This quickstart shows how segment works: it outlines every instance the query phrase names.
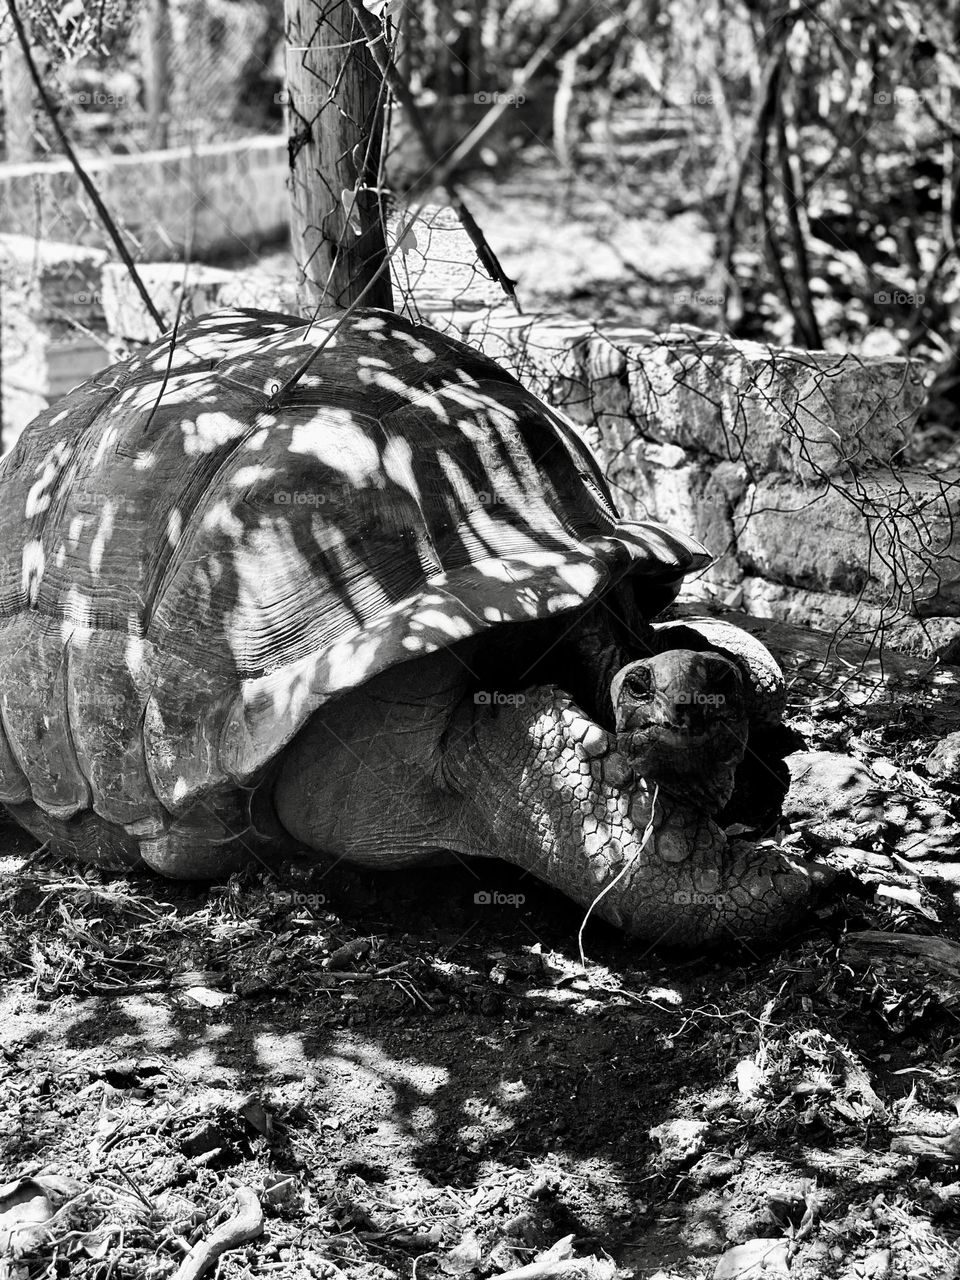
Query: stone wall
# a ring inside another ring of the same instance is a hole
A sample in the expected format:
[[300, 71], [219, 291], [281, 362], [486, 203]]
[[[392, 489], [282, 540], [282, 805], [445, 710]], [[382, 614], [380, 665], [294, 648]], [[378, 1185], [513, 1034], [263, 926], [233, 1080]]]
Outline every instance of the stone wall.
[[117, 357], [118, 345], [108, 332], [101, 300], [101, 274], [108, 259], [106, 252], [62, 243], [38, 242], [29, 237], [0, 235], [0, 284], [3, 306], [0, 321], [0, 368], [2, 372], [2, 447], [9, 450], [23, 426], [55, 399]]
[[511, 368], [524, 382], [579, 423], [599, 455], [623, 513], [672, 523], [698, 536], [717, 559], [686, 587], [685, 597], [905, 650], [960, 661], [960, 474], [908, 466], [911, 435], [929, 371], [909, 360], [774, 348], [681, 326], [658, 334], [626, 328], [603, 330], [570, 318], [518, 316], [503, 310], [483, 316], [450, 313], [451, 328]]

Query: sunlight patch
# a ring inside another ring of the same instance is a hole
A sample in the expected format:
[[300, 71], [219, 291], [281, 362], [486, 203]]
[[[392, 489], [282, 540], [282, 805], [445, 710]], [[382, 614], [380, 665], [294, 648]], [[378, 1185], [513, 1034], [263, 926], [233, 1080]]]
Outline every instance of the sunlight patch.
[[66, 644], [69, 640], [72, 632], [76, 627], [88, 632], [92, 629], [93, 616], [94, 612], [92, 601], [89, 597], [81, 593], [76, 586], [72, 586], [66, 593], [64, 604], [64, 616], [61, 623], [61, 640]]
[[214, 411], [199, 413], [195, 420], [185, 419], [181, 421], [180, 428], [184, 438], [184, 452], [188, 455], [211, 452], [241, 435], [246, 428], [244, 423], [234, 416], [223, 411]]
[[288, 449], [290, 453], [313, 456], [320, 463], [341, 474], [345, 480], [358, 487], [363, 483], [380, 474], [380, 460], [377, 446], [366, 429], [358, 425], [349, 411], [330, 409], [311, 418], [309, 422], [296, 424], [292, 429]]
[[90, 546], [90, 568], [93, 575], [99, 574], [107, 542], [113, 532], [115, 513], [115, 508], [112, 503], [108, 502], [103, 505], [101, 519], [96, 532]]
[[286, 1079], [299, 1078], [305, 1068], [313, 1065], [311, 1057], [306, 1050], [303, 1039], [299, 1034], [263, 1032], [254, 1037], [253, 1046], [258, 1058], [261, 1069]]
[[216, 502], [203, 519], [202, 525], [204, 529], [215, 529], [238, 540], [242, 537], [244, 529], [243, 522], [235, 513], [231, 504], [224, 500]]
[[143, 668], [145, 659], [145, 643], [141, 637], [131, 631], [127, 638], [124, 649], [126, 667], [132, 676], [136, 677]]

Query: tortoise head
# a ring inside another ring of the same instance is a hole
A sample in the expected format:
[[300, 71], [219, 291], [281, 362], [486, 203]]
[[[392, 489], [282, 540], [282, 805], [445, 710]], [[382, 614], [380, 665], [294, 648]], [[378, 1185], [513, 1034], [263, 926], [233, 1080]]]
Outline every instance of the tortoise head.
[[736, 770], [745, 753], [748, 725], [742, 675], [734, 663], [717, 653], [671, 650], [624, 666], [610, 682], [620, 749], [639, 775], [659, 784], [666, 792], [713, 813], [720, 811], [732, 794]]

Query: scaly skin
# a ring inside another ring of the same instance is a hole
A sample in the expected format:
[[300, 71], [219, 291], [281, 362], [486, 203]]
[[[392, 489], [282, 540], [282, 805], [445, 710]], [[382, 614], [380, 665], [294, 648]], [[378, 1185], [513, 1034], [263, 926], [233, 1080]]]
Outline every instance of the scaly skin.
[[[293, 838], [319, 852], [376, 867], [400, 867], [427, 860], [442, 850], [474, 857], [498, 857], [527, 869], [586, 908], [596, 901], [595, 914], [650, 942], [687, 946], [775, 935], [803, 913], [826, 871], [794, 865], [777, 851], [728, 840], [710, 816], [728, 792], [739, 753], [728, 746], [729, 727], [743, 724], [743, 708], [734, 695], [739, 681], [735, 668], [718, 655], [670, 654], [631, 664], [617, 683], [616, 717], [626, 731], [612, 734], [586, 716], [566, 692], [554, 685], [537, 685], [499, 704], [478, 703], [464, 687], [464, 667], [446, 651], [381, 677], [320, 712], [284, 753], [273, 795], [278, 817]], [[686, 777], [678, 747], [691, 727], [675, 720], [678, 693], [710, 691], [718, 670], [732, 680], [730, 704], [693, 703], [716, 708], [716, 724], [705, 720], [691, 737]], [[662, 782], [638, 775], [636, 766], [656, 762], [657, 734], [674, 754]], [[649, 686], [657, 691], [650, 706], [643, 691]], [[633, 679], [646, 670], [651, 679]]]

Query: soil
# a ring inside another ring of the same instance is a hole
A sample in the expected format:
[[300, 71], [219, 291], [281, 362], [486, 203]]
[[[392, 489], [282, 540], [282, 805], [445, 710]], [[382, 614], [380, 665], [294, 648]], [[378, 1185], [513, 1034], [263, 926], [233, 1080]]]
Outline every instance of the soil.
[[[0, 873], [0, 1149], [7, 1186], [0, 1188], [0, 1231], [9, 1235], [6, 1276], [167, 1277], [237, 1209], [236, 1188], [250, 1188], [264, 1209], [263, 1229], [222, 1254], [219, 1276], [494, 1277], [541, 1258], [541, 1275], [696, 1277], [754, 1274], [759, 1249], [800, 1277], [960, 1275], [960, 1216], [953, 1129], [960, 1086], [957, 981], [894, 959], [865, 958], [855, 939], [864, 928], [956, 939], [951, 881], [960, 882], [960, 865], [941, 854], [940, 881], [875, 847], [856, 854], [878, 872], [863, 892], [835, 900], [793, 937], [775, 938], [766, 952], [730, 946], [712, 957], [653, 952], [591, 921], [578, 948], [581, 911], [514, 868], [497, 862], [387, 874], [297, 863], [207, 887], [59, 865], [9, 828]], [[953, 809], [954, 788], [925, 783], [916, 762], [960, 719], [958, 707], [919, 693], [875, 700], [795, 693], [792, 721], [813, 747], [846, 746], [891, 789], [929, 791]]]

